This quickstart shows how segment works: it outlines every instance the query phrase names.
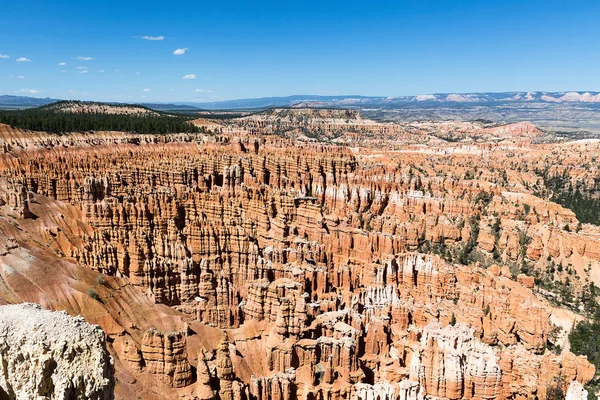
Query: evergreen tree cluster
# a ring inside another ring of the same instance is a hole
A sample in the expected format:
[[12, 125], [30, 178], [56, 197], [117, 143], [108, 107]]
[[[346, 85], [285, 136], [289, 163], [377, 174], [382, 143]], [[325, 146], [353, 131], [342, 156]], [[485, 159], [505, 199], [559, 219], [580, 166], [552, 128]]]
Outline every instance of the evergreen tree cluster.
[[580, 187], [580, 185], [573, 185], [568, 175], [560, 175], [548, 176], [547, 173], [542, 173], [545, 188], [551, 192], [550, 200], [559, 204], [573, 211], [576, 215], [578, 220], [583, 223], [588, 223], [596, 225], [600, 225], [600, 198], [597, 198], [597, 194], [600, 189], [600, 182], [596, 181], [596, 184], [591, 188]]
[[192, 133], [203, 133], [206, 129], [197, 127], [189, 122], [194, 118], [178, 115], [173, 115], [158, 113], [142, 113], [135, 115], [98, 113], [72, 113], [58, 111], [57, 103], [34, 109], [0, 111], [0, 123], [9, 125], [15, 128], [53, 133], [100, 131], [118, 131], [145, 134]]
[[598, 376], [598, 372], [600, 368], [600, 306], [596, 300], [599, 289], [591, 282], [584, 290], [582, 294], [582, 300], [586, 314], [591, 315], [591, 318], [581, 321], [573, 328], [568, 337], [570, 345], [570, 351], [577, 355], [585, 355], [588, 359], [596, 368], [597, 376], [585, 387], [588, 391], [588, 399], [596, 399], [595, 393], [600, 390], [600, 382]]
[[586, 321], [578, 323], [571, 333], [569, 335], [569, 341], [571, 346], [571, 350], [574, 354], [587, 356], [588, 360], [595, 365], [596, 369], [600, 369], [600, 342], [598, 339], [600, 336], [600, 325], [599, 320], [595, 319], [591, 322]]

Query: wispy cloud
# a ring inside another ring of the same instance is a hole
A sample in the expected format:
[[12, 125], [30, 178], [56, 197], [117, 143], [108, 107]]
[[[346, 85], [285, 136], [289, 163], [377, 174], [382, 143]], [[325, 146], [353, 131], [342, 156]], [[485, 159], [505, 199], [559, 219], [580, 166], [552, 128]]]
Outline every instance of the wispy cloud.
[[82, 66], [79, 66], [75, 67], [75, 69], [80, 70], [85, 70], [88, 68], [83, 66]]
[[95, 60], [95, 58], [93, 57], [79, 56], [75, 58], [76, 60], [87, 61]]
[[66, 66], [68, 64], [65, 62], [61, 62], [56, 65], [62, 66]]
[[39, 93], [39, 91], [34, 89], [21, 89], [14, 92], [17, 93], [22, 93], [31, 94], [35, 94]]
[[191, 80], [196, 79], [196, 75], [194, 74], [187, 74], [182, 77], [182, 79], [187, 80]]
[[17, 62], [29, 62], [32, 60], [25, 57], [21, 57], [14, 60]]
[[0, 59], [6, 59], [10, 58], [10, 56], [3, 54], [0, 53]]
[[106, 70], [100, 70], [97, 72], [102, 73], [106, 72], [104, 71]]
[[204, 90], [202, 89], [196, 89], [195, 92], [200, 93], [204, 92]]
[[76, 73], [82, 74], [86, 74], [90, 71], [86, 70], [80, 70], [75, 72], [78, 72]]
[[148, 88], [145, 88], [141, 91], [144, 92], [149, 92], [152, 90]]
[[139, 38], [150, 41], [160, 41], [164, 40], [164, 36], [151, 36], [146, 35], [139, 37]]
[[10, 78], [15, 79], [25, 79], [25, 76], [20, 75], [18, 76], [10, 76]]
[[173, 55], [184, 55], [188, 50], [188, 48], [179, 48], [173, 51]]

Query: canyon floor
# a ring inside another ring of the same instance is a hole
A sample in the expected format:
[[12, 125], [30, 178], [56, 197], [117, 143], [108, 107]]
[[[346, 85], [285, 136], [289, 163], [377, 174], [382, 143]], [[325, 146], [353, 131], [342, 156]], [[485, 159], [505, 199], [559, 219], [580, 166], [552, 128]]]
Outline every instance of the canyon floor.
[[[105, 381], [117, 399], [329, 400], [352, 399], [581, 399], [594, 389], [596, 366], [569, 341], [569, 332], [595, 315], [600, 277], [600, 229], [598, 217], [600, 141], [557, 141], [529, 122], [487, 125], [480, 122], [381, 123], [364, 118], [354, 110], [278, 109], [228, 120], [195, 119], [208, 133], [152, 135], [112, 132], [51, 134], [0, 126], [0, 304], [38, 303], [46, 310], [63, 310], [103, 329], [115, 376]], [[17, 349], [0, 349], [2, 360], [19, 357]], [[27, 374], [26, 370], [14, 369], [3, 374]], [[100, 375], [106, 377], [106, 361]]]

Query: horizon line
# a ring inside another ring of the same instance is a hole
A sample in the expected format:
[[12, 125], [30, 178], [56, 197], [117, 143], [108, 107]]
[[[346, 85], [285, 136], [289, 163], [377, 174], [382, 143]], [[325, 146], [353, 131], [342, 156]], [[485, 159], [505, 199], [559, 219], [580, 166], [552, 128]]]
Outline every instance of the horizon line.
[[297, 97], [303, 97], [344, 98], [389, 99], [394, 99], [415, 97], [422, 96], [449, 95], [499, 94], [518, 94], [522, 93], [531, 94], [543, 93], [554, 94], [561, 94], [574, 93], [583, 94], [587, 93], [594, 94], [600, 94], [600, 90], [563, 90], [559, 91], [537, 90], [510, 90], [508, 91], [482, 91], [460, 92], [440, 92], [398, 95], [372, 95], [350, 94], [295, 94], [275, 96], [245, 97], [206, 101], [182, 101], [178, 100], [166, 101], [125, 102], [93, 100], [81, 100], [74, 98], [54, 98], [49, 96], [41, 97], [5, 93], [0, 95], [0, 97], [10, 97], [38, 99], [48, 99], [60, 101], [73, 101], [94, 102], [113, 103], [130, 104], [151, 103], [158, 104], [181, 103], [196, 103], [201, 104], [218, 103], [234, 101], [274, 99], [283, 99]]

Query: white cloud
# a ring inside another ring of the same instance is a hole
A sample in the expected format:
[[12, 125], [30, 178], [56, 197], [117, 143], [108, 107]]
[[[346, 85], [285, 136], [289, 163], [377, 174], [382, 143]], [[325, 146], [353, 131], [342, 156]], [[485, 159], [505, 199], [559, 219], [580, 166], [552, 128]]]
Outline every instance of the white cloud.
[[106, 72], [104, 71], [106, 70], [100, 70], [97, 72], [102, 73]]
[[187, 80], [191, 80], [196, 79], [196, 75], [194, 74], [187, 74], [182, 77], [182, 79]]
[[18, 93], [35, 94], [39, 93], [39, 91], [34, 89], [21, 89], [15, 92]]
[[65, 62], [61, 62], [56, 65], [62, 66], [66, 66], [68, 64]]
[[90, 71], [86, 70], [80, 70], [76, 72], [82, 74], [86, 74]]
[[25, 79], [25, 76], [21, 76], [22, 75], [18, 76], [11, 76], [12, 79]]
[[95, 60], [95, 58], [91, 57], [78, 56], [78, 57], [75, 58], [75, 59], [83, 61], [88, 61]]
[[152, 90], [148, 88], [145, 88], [141, 91], [145, 92], [149, 92]]
[[21, 57], [15, 60], [17, 62], [30, 62], [31, 60], [25, 57]]
[[85, 70], [88, 68], [83, 66], [82, 66], [78, 66], [74, 69], [81, 70]]
[[162, 41], [164, 38], [164, 36], [152, 36], [144, 35], [146, 36], [141, 36], [140, 38], [145, 40], [154, 41]]
[[183, 55], [187, 52], [188, 48], [180, 48], [173, 51], [173, 55]]
[[196, 89], [195, 92], [200, 93], [204, 92], [204, 90], [202, 89]]
[[3, 54], [0, 53], [0, 59], [6, 59], [10, 58], [10, 56]]

